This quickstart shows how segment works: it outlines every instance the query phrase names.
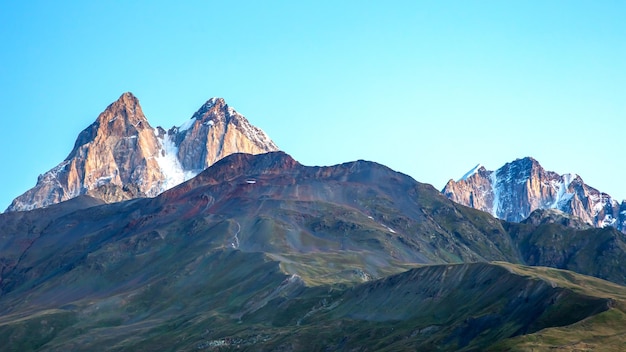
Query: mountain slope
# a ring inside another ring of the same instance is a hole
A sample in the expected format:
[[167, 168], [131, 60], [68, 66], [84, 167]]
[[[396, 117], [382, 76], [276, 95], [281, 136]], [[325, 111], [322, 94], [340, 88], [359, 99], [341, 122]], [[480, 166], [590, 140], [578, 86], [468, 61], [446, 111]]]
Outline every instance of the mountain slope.
[[[559, 337], [563, 343], [594, 340], [580, 324], [594, 319], [603, 321], [604, 337], [601, 346], [620, 346], [623, 342], [624, 301], [626, 288], [565, 271], [546, 271], [506, 264], [472, 264], [427, 266], [375, 281], [342, 288], [304, 286], [297, 276], [287, 276], [280, 272], [277, 264], [256, 254], [227, 249], [213, 252], [197, 258], [185, 258], [183, 264], [166, 271], [170, 278], [155, 278], [143, 285], [112, 292], [90, 292], [67, 305], [44, 309], [33, 304], [26, 311], [2, 315], [0, 319], [0, 339], [7, 350], [87, 351], [101, 349], [123, 351], [162, 349], [164, 345], [173, 350], [230, 350], [271, 351], [276, 350], [311, 351], [356, 349], [385, 351], [406, 350], [476, 351], [501, 343], [511, 347], [521, 343], [515, 337], [540, 336], [545, 330], [569, 328], [569, 338]], [[544, 345], [545, 350], [556, 345]]]
[[160, 127], [154, 128], [148, 123], [137, 98], [130, 93], [124, 93], [117, 101], [108, 106], [91, 125], [80, 133], [73, 149], [65, 160], [54, 168], [39, 177], [36, 186], [14, 200], [6, 211], [20, 211], [40, 208], [86, 194], [109, 202], [113, 202], [147, 196], [152, 197], [192, 177], [224, 156], [237, 152], [243, 152], [255, 154], [278, 150], [275, 144], [259, 129], [253, 126], [241, 115], [231, 108], [220, 98], [212, 98], [206, 103], [181, 127], [174, 127], [167, 131]]
[[441, 192], [452, 200], [461, 204], [485, 211], [499, 218], [509, 221], [519, 222], [526, 218], [536, 209], [548, 209], [553, 208], [575, 216], [596, 227], [612, 226], [622, 231], [626, 231], [626, 202], [619, 203], [609, 195], [585, 184], [580, 176], [573, 174], [560, 175], [542, 168], [536, 160], [526, 157], [506, 164], [502, 167], [495, 171], [489, 171], [482, 167], [477, 167], [457, 181], [450, 180]]
[[623, 262], [626, 235], [612, 229], [572, 229], [556, 223], [507, 223], [478, 210], [453, 203], [434, 188], [376, 163], [359, 161], [326, 167], [305, 167], [283, 152], [254, 155], [232, 153], [193, 178], [153, 198], [142, 198], [111, 204], [84, 195], [37, 211], [0, 213], [0, 338], [10, 350], [151, 350], [168, 346], [177, 350], [242, 349], [246, 350], [409, 349], [482, 350], [497, 341], [515, 345], [516, 337], [580, 323], [590, 319], [605, 319], [618, 337], [625, 332], [614, 324], [623, 318], [624, 287], [567, 271], [485, 263], [493, 260], [571, 268], [626, 284], [619, 262]]
[[[154, 198], [81, 209], [69, 214], [33, 217], [28, 227], [15, 219], [26, 215], [7, 213], [0, 215], [0, 228], [13, 245], [8, 247], [12, 251], [4, 254], [1, 290], [13, 290], [5, 285], [21, 285], [33, 275], [40, 277], [45, 273], [29, 270], [45, 257], [66, 262], [78, 261], [87, 248], [91, 252], [106, 244], [129, 241], [134, 246], [156, 245], [173, 236], [202, 234], [209, 248], [233, 248], [249, 252], [264, 252], [290, 274], [299, 274], [307, 284], [368, 280], [398, 272], [414, 265], [487, 261], [506, 261], [514, 263], [553, 266], [626, 284], [626, 278], [614, 263], [626, 260], [620, 249], [626, 247], [626, 235], [620, 232], [597, 229], [578, 230], [551, 223], [535, 225], [502, 222], [483, 212], [457, 204], [447, 199], [431, 186], [423, 184], [376, 163], [360, 161], [327, 167], [309, 167], [301, 165], [285, 153], [274, 152], [259, 155], [233, 154], [221, 160], [194, 178]], [[125, 248], [129, 245], [116, 244], [111, 250]], [[104, 257], [116, 257], [116, 253], [108, 253]], [[594, 256], [594, 251], [601, 251], [604, 255]], [[50, 214], [57, 206], [41, 214]], [[183, 237], [182, 241], [196, 241]], [[56, 264], [42, 269], [56, 268]], [[71, 256], [64, 259], [63, 252]]]

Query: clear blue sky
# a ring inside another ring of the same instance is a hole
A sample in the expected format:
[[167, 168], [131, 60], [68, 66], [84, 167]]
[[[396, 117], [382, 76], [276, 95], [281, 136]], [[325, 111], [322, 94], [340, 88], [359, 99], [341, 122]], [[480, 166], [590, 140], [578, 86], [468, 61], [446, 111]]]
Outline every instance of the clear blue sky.
[[263, 130], [285, 151], [305, 165], [329, 165], [359, 159], [373, 160], [440, 188], [451, 178], [458, 178], [479, 162], [492, 170], [519, 157], [533, 156], [548, 170], [579, 173], [587, 183], [620, 199], [626, 198], [624, 144], [626, 128], [626, 1], [534, 1], [150, 1], [0, 1], [0, 109], [3, 135], [0, 139], [0, 210], [36, 183], [37, 177], [66, 158], [79, 132], [95, 120], [99, 113], [126, 90], [136, 94], [152, 126], [182, 125], [209, 97], [219, 96]]

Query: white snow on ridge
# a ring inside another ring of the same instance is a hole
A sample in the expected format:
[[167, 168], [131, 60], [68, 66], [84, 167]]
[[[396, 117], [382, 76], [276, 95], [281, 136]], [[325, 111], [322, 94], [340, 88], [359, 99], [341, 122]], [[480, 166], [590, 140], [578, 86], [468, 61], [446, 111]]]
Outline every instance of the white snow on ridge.
[[[184, 170], [178, 158], [178, 148], [175, 144], [174, 140], [172, 139], [173, 135], [166, 133], [163, 137], [158, 139], [161, 143], [161, 147], [156, 158], [158, 164], [165, 178], [163, 183], [159, 192], [162, 192], [178, 185], [196, 176], [196, 172]], [[184, 132], [192, 128], [197, 120], [195, 118], [191, 118], [176, 128], [176, 133]], [[156, 130], [154, 134], [158, 134]]]
[[550, 208], [555, 208], [559, 209], [571, 199], [575, 194], [567, 192], [570, 184], [571, 184], [572, 180], [579, 176], [575, 174], [566, 173], [562, 175], [562, 180], [555, 180], [551, 182], [552, 187], [557, 191], [557, 194], [552, 205], [551, 204]]
[[602, 224], [601, 227], [607, 227], [612, 226], [616, 223], [617, 219], [613, 218], [613, 216], [607, 214], [600, 224]]
[[195, 118], [191, 118], [188, 120], [180, 126], [178, 127], [178, 131], [181, 132], [185, 131], [191, 128], [194, 124], [196, 120]]
[[482, 168], [482, 164], [479, 163], [466, 173], [459, 179], [456, 181], [459, 182], [465, 180], [469, 179], [468, 178], [476, 173], [481, 166]]
[[602, 210], [605, 206], [605, 204], [601, 196], [594, 194], [590, 194], [588, 198], [590, 198], [589, 199], [593, 205], [592, 209], [596, 214]]
[[178, 158], [178, 148], [175, 144], [170, 135], [166, 134], [160, 141], [162, 145], [158, 155], [156, 159], [161, 171], [164, 175], [165, 179], [160, 191], [162, 192], [178, 185], [196, 176], [195, 172], [184, 170]]
[[103, 185], [111, 183], [112, 178], [113, 180], [113, 175], [108, 175], [110, 176], [104, 176], [99, 178], [96, 182], [96, 187], [99, 187]]
[[498, 217], [497, 212], [499, 208], [500, 196], [499, 191], [497, 185], [498, 180], [497, 178], [496, 171], [493, 171], [490, 176], [491, 185], [492, 189], [493, 197], [493, 203], [492, 214], [494, 217]]

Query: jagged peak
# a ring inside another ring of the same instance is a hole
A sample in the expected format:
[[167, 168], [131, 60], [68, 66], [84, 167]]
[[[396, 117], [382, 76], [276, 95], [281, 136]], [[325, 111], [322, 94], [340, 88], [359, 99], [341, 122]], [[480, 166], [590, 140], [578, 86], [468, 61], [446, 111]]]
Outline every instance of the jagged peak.
[[[544, 170], [538, 161], [532, 157], [528, 156], [527, 157], [519, 158], [507, 163], [495, 171], [518, 169], [530, 172], [532, 169], [540, 170]], [[447, 184], [452, 184], [464, 181], [466, 181], [470, 178], [476, 174], [481, 174], [494, 172], [488, 170], [480, 163], [478, 163], [461, 177], [456, 180], [450, 179]]]
[[209, 99], [204, 105], [206, 105], [209, 107], [211, 107], [215, 105], [226, 105], [226, 103], [224, 99], [220, 97], [213, 97]]
[[243, 121], [244, 124], [249, 124], [245, 118], [234, 109], [227, 104], [223, 98], [219, 97], [212, 97], [203, 104], [192, 116], [192, 117], [180, 126], [173, 126], [168, 133], [172, 133], [183, 132], [193, 128], [196, 124], [197, 121], [209, 127], [220, 121], [221, 121], [227, 124], [233, 122], [238, 125]]
[[513, 165], [518, 166], [524, 168], [538, 168], [543, 169], [539, 162], [535, 159], [533, 157], [527, 156], [528, 157], [518, 158], [511, 162], [506, 164], [505, 167], [508, 165], [511, 166]]
[[468, 179], [468, 178], [472, 176], [482, 169], [484, 170], [486, 169], [482, 166], [483, 165], [479, 163], [476, 165], [462, 176], [461, 178], [456, 181], [458, 182], [463, 181]]
[[123, 108], [134, 108], [140, 105], [137, 97], [130, 92], [125, 92], [115, 101], [108, 106], [106, 110], [111, 110]]
[[192, 120], [202, 120], [207, 118], [211, 119], [215, 117], [215, 114], [211, 114], [212, 111], [214, 113], [228, 107], [224, 99], [219, 97], [212, 97], [203, 104], [196, 112], [192, 117]]
[[118, 99], [118, 101], [130, 101], [134, 103], [138, 103], [138, 99], [136, 97], [132, 92], [128, 91], [126, 92], [124, 92]]
[[147, 123], [147, 119], [143, 113], [138, 99], [130, 92], [125, 92], [115, 101], [107, 106], [107, 107], [97, 118], [96, 123], [111, 123], [121, 118], [125, 122], [131, 123], [134, 127], [148, 127], [146, 126], [139, 126], [140, 123], [143, 124]]
[[95, 122], [90, 125], [82, 131], [77, 138], [73, 149], [65, 160], [68, 160], [74, 156], [78, 148], [88, 143], [92, 142], [97, 135], [116, 135], [129, 136], [136, 135], [138, 130], [142, 130], [146, 128], [152, 128], [144, 115], [138, 100], [131, 92], [125, 92], [115, 101], [107, 106], [105, 110], [96, 118]]

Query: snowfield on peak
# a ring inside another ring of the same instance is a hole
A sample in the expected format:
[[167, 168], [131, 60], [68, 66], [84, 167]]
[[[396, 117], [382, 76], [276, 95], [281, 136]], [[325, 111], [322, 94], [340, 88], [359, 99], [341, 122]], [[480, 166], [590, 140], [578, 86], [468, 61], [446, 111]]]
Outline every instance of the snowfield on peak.
[[164, 179], [159, 193], [163, 192], [184, 182], [196, 176], [198, 172], [184, 170], [178, 158], [178, 148], [172, 139], [172, 135], [166, 133], [163, 137], [158, 139], [161, 143], [161, 148], [156, 158], [160, 168], [164, 176]]
[[181, 132], [185, 131], [191, 128], [194, 124], [196, 120], [195, 118], [191, 118], [184, 123], [181, 126], [177, 127], [178, 131]]
[[458, 203], [485, 211], [503, 220], [519, 222], [528, 217], [535, 209], [557, 209], [580, 218], [584, 222], [597, 227], [613, 226], [626, 233], [626, 201], [620, 204], [607, 194], [585, 184], [580, 176], [574, 173], [559, 174], [543, 169], [535, 159], [527, 157], [508, 163], [495, 171], [477, 172], [481, 165], [478, 164], [457, 181], [449, 181], [441, 192], [449, 198]]
[[260, 129], [250, 124], [244, 116], [238, 113], [221, 98], [210, 98], [192, 116], [179, 126], [166, 130], [161, 127], [152, 127], [144, 115], [138, 100], [132, 93], [124, 93], [118, 100], [112, 103], [97, 117], [95, 121], [80, 133], [68, 158], [39, 177], [36, 185], [13, 200], [7, 211], [19, 211], [45, 207], [86, 194], [109, 203], [140, 197], [153, 197], [196, 176], [200, 172], [222, 158], [234, 153], [260, 154], [279, 150], [272, 140]]
[[457, 182], [461, 181], [466, 180], [473, 175], [478, 172], [478, 171], [482, 166], [483, 165], [479, 163], [462, 176], [461, 178], [457, 180]]

